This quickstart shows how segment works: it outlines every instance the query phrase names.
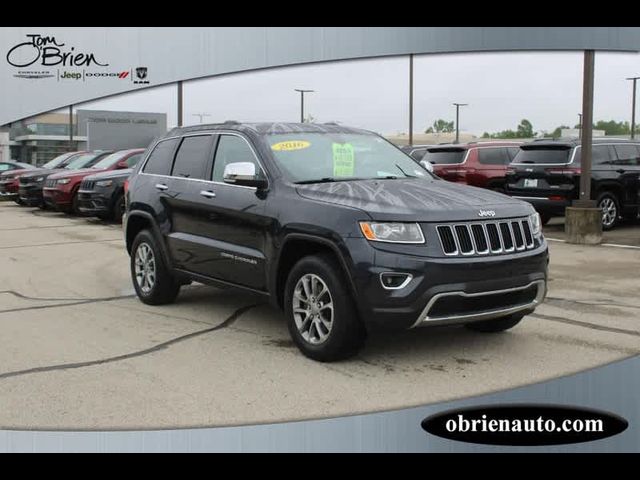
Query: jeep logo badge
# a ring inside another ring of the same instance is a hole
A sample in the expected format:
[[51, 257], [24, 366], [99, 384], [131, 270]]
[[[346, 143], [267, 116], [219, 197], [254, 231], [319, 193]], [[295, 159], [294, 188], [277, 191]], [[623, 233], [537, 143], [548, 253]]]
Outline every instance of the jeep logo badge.
[[478, 212], [478, 216], [483, 217], [495, 217], [496, 214], [495, 211], [491, 210], [481, 210]]

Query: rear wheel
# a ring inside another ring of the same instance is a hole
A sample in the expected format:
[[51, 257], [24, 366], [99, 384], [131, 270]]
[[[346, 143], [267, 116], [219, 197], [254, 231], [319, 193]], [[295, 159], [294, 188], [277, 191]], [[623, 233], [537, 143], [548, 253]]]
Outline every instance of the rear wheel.
[[180, 289], [180, 285], [166, 264], [153, 234], [148, 230], [143, 230], [136, 235], [132, 245], [130, 267], [133, 284], [138, 297], [144, 304], [159, 305], [171, 303], [176, 299]]
[[617, 196], [610, 192], [603, 192], [598, 195], [597, 201], [597, 205], [602, 211], [602, 226], [603, 230], [611, 230], [618, 224], [620, 215], [620, 206]]
[[79, 209], [79, 205], [78, 192], [76, 191], [73, 195], [70, 209], [70, 213], [72, 213], [76, 215], [81, 215], [82, 213]]
[[329, 362], [348, 358], [356, 354], [362, 346], [366, 337], [366, 331], [360, 319], [340, 266], [331, 255], [312, 255], [301, 259], [292, 269], [286, 282], [284, 299], [288, 328], [294, 342], [305, 356], [318, 361]]
[[487, 333], [495, 333], [504, 331], [514, 327], [524, 318], [524, 314], [514, 314], [512, 315], [495, 319], [469, 323], [464, 325], [465, 327], [476, 332]]

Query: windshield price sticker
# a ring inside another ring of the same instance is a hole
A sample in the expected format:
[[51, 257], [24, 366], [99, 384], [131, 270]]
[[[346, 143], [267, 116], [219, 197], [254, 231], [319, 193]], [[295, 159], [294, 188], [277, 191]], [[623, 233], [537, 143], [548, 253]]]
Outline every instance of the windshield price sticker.
[[351, 177], [354, 175], [355, 163], [355, 151], [353, 145], [348, 143], [340, 144], [334, 142], [332, 146], [333, 150], [333, 177]]
[[285, 141], [277, 143], [271, 146], [272, 150], [277, 151], [292, 151], [305, 149], [309, 147], [311, 143], [307, 141], [299, 141]]

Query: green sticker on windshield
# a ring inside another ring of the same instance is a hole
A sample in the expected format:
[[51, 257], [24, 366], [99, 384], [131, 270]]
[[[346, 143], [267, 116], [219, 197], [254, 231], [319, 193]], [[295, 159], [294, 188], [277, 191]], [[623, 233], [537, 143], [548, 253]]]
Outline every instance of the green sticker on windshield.
[[340, 144], [334, 142], [332, 146], [333, 150], [333, 177], [350, 177], [354, 176], [355, 162], [355, 153], [353, 145], [348, 143]]

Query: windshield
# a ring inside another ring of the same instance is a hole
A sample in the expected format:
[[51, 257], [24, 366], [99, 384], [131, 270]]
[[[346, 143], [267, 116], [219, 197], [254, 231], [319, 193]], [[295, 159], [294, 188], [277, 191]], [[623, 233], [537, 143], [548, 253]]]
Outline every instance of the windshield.
[[71, 153], [66, 153], [58, 156], [54, 158], [48, 162], [44, 164], [41, 168], [48, 169], [53, 169], [59, 166], [67, 159], [71, 156], [75, 154], [73, 152]]
[[67, 169], [72, 170], [76, 170], [82, 168], [87, 168], [91, 166], [97, 160], [105, 154], [102, 153], [92, 153], [87, 153], [83, 154], [76, 158], [64, 167]]
[[570, 148], [521, 148], [512, 161], [512, 163], [527, 164], [564, 164], [569, 163], [569, 156]]
[[461, 149], [431, 149], [427, 151], [422, 159], [430, 162], [433, 164], [459, 164], [463, 162], [467, 150]]
[[347, 180], [385, 178], [432, 177], [425, 169], [404, 153], [382, 138], [372, 134], [355, 134], [298, 133], [269, 135], [265, 137], [278, 165], [293, 183], [310, 183]]
[[91, 168], [96, 169], [107, 169], [111, 167], [130, 153], [129, 151], [123, 151], [119, 152], [115, 152], [103, 158], [93, 165]]

